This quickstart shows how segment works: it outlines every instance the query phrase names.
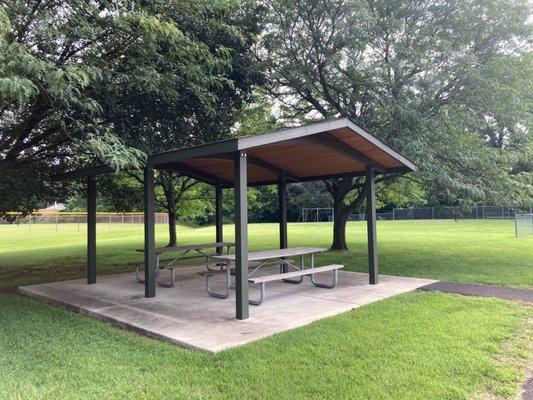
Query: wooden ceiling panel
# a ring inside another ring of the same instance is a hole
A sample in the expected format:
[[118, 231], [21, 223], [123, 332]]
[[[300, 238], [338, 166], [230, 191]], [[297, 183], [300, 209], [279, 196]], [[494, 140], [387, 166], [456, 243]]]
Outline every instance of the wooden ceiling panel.
[[352, 131], [347, 128], [343, 128], [331, 132], [330, 134], [346, 143], [349, 146], [358, 150], [379, 163], [384, 165], [389, 168], [399, 167], [403, 164], [390, 155], [386, 153], [381, 149], [368, 141], [364, 138], [358, 135], [354, 135]]
[[[185, 160], [183, 164], [190, 166], [200, 171], [214, 175], [226, 181], [233, 182], [234, 175], [233, 162], [231, 159], [220, 159], [199, 158], [193, 159]], [[256, 166], [249, 164], [247, 169], [248, 175], [248, 181], [251, 183], [255, 183], [265, 181], [273, 181], [277, 179], [278, 175], [272, 172]]]
[[290, 173], [303, 178], [308, 177], [351, 172], [359, 172], [364, 170], [364, 165], [358, 163], [352, 159], [328, 149], [321, 148], [316, 146], [290, 143], [282, 143], [248, 150], [248, 152], [255, 157], [274, 165]]

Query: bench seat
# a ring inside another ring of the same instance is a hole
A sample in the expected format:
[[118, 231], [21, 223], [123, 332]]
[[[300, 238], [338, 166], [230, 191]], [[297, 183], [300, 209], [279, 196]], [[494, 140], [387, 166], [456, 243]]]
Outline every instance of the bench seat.
[[[180, 264], [176, 265], [166, 266], [162, 268], [157, 268], [156, 273], [156, 280], [159, 286], [165, 287], [169, 288], [174, 287], [175, 277], [175, 269], [180, 268], [189, 268], [204, 267], [207, 265], [204, 263], [202, 264], [190, 264], [184, 265]], [[137, 281], [141, 283], [145, 282], [144, 278], [141, 273], [141, 268], [145, 266], [142, 265], [136, 265], [136, 269], [135, 276]], [[166, 270], [170, 271], [170, 278], [168, 282], [165, 282], [160, 279], [160, 273], [162, 270]]]
[[[261, 305], [266, 295], [266, 283], [276, 281], [306, 276], [310, 276], [312, 282], [315, 286], [325, 288], [333, 288], [337, 285], [338, 279], [338, 270], [343, 268], [345, 266], [338, 264], [329, 265], [320, 267], [305, 269], [283, 273], [264, 276], [252, 277], [248, 279], [249, 283], [261, 285], [260, 289], [261, 291], [259, 300], [249, 300], [249, 303], [253, 305]], [[318, 273], [328, 272], [333, 271], [333, 279], [332, 283], [321, 283], [316, 281], [314, 275]]]

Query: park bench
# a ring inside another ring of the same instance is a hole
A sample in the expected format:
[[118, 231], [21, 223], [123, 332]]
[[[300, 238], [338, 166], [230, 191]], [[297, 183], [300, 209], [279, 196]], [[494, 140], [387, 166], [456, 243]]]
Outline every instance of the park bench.
[[[257, 300], [249, 300], [249, 304], [258, 306], [262, 304], [266, 296], [266, 284], [274, 281], [285, 280], [307, 276], [310, 276], [312, 282], [316, 287], [329, 288], [333, 288], [337, 285], [338, 279], [338, 270], [343, 268], [343, 265], [335, 264], [325, 266], [294, 271], [264, 276], [253, 277], [248, 279], [249, 283], [254, 284], [260, 284], [260, 298]], [[321, 283], [315, 280], [314, 275], [318, 273], [327, 272], [332, 271], [333, 275], [333, 279], [331, 283]]]
[[[216, 265], [218, 268], [208, 267], [208, 271], [205, 276], [206, 280], [206, 290], [209, 296], [224, 299], [229, 297], [229, 290], [234, 290], [235, 286], [231, 282], [231, 275], [235, 276], [235, 268], [228, 268], [225, 261], [219, 261]], [[284, 263], [294, 262], [294, 260], [287, 259], [287, 260], [276, 260], [269, 262], [250, 262], [249, 265], [249, 275], [256, 271], [259, 268], [279, 266], [281, 274]], [[216, 273], [225, 273], [225, 290], [221, 293], [213, 290], [213, 278]]]

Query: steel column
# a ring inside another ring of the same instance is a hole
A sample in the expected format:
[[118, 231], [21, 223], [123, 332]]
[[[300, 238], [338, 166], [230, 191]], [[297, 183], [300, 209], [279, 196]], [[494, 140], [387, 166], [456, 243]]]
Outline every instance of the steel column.
[[93, 174], [87, 177], [87, 283], [92, 284], [96, 283], [96, 178]]
[[145, 298], [155, 297], [156, 285], [156, 265], [155, 242], [155, 205], [154, 182], [154, 171], [150, 168], [145, 168], [144, 173], [144, 244], [145, 266]]
[[[215, 213], [216, 235], [216, 242], [223, 242], [223, 218], [222, 195], [222, 187], [218, 185], [215, 188]], [[216, 249], [217, 254], [222, 254], [223, 248], [221, 247]]]
[[372, 166], [366, 166], [365, 171], [366, 181], [365, 179], [366, 199], [367, 232], [368, 259], [369, 271], [369, 284], [378, 284], [378, 267], [377, 246], [376, 223], [376, 211], [375, 188], [375, 172]]
[[[287, 223], [287, 199], [286, 182], [286, 178], [284, 174], [280, 174], [278, 182], [278, 210], [279, 232], [280, 249], [287, 248], [288, 244]], [[287, 266], [283, 264], [282, 271], [287, 273]]]
[[238, 151], [234, 153], [234, 181], [235, 203], [235, 238], [236, 246], [235, 250], [236, 290], [236, 318], [241, 320], [249, 318], [248, 270], [248, 229], [247, 190], [247, 163], [245, 151]]

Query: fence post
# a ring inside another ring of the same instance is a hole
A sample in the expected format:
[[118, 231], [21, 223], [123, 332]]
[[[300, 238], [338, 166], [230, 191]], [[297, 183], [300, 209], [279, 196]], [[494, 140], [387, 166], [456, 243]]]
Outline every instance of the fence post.
[[434, 206], [431, 207], [432, 213], [432, 219], [434, 220], [435, 219], [434, 210]]
[[29, 219], [29, 235], [31, 235], [31, 231], [32, 219], [32, 215], [30, 212]]
[[56, 213], [55, 218], [55, 233], [58, 233], [58, 216]]

